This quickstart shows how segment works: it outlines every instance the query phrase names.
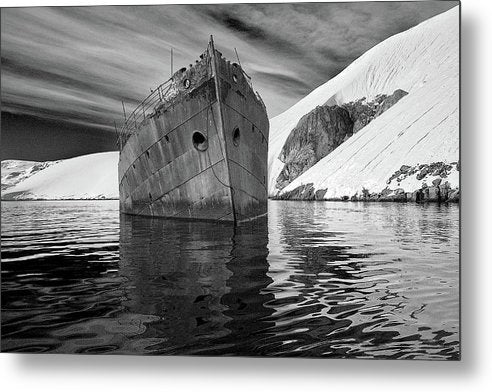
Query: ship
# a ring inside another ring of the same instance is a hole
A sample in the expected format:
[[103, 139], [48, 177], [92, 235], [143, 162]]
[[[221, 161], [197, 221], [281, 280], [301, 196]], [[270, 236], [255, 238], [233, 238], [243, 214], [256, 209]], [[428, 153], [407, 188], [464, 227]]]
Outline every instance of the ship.
[[118, 170], [119, 182], [120, 211], [125, 214], [170, 218], [227, 222], [236, 225], [267, 216], [267, 168], [269, 125], [266, 108], [259, 94], [254, 91], [251, 79], [239, 63], [227, 61], [215, 47], [212, 35], [206, 49], [195, 63], [172, 74], [171, 78], [153, 90], [129, 115], [125, 115], [124, 125], [118, 130], [119, 158]]

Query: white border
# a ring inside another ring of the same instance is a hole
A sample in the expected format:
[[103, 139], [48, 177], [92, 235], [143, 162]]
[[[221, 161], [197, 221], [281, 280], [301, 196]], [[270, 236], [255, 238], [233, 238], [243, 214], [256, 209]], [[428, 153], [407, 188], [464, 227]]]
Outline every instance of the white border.
[[[278, 359], [174, 357], [144, 357], [0, 354], [0, 384], [3, 391], [30, 392], [53, 391], [182, 391], [285, 391], [349, 391], [353, 390], [402, 392], [429, 391], [486, 391], [492, 384], [492, 318], [492, 258], [489, 251], [492, 238], [491, 183], [492, 157], [492, 103], [490, 97], [492, 93], [492, 58], [491, 53], [492, 23], [491, 2], [480, 0], [462, 0], [462, 196], [462, 358], [461, 362]], [[43, 5], [139, 4], [164, 3], [162, 1], [17, 1], [0, 0], [0, 6]]]

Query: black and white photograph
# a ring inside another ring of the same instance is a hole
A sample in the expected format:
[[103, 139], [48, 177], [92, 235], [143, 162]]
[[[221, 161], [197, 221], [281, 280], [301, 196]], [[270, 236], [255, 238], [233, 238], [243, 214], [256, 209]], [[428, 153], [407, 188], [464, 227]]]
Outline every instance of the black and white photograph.
[[1, 7], [1, 353], [293, 358], [437, 361], [459, 361], [462, 355], [460, 277], [461, 158], [460, 65], [461, 4], [457, 1], [328, 2], [117, 5]]

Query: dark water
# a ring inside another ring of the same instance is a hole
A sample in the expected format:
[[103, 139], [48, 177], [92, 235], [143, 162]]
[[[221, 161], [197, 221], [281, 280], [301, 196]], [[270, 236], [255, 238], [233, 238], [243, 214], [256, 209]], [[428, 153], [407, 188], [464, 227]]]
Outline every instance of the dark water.
[[455, 205], [380, 204], [313, 202], [270, 202], [268, 222], [244, 227], [234, 232], [230, 226], [128, 217], [119, 218], [117, 201], [85, 202], [2, 202], [2, 351], [23, 352], [302, 356], [371, 358], [459, 359], [459, 207]]

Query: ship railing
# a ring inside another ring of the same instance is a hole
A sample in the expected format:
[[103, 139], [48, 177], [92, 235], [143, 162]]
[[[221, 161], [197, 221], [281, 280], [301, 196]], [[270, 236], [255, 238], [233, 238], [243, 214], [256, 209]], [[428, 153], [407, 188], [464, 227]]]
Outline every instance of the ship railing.
[[[149, 94], [125, 119], [125, 121], [119, 132], [118, 139], [120, 149], [123, 147], [128, 139], [150, 115], [154, 114], [156, 109], [171, 103], [181, 93], [177, 86], [177, 83], [173, 76], [169, 79], [160, 85]], [[208, 49], [199, 57], [203, 58], [208, 57]]]
[[172, 101], [178, 94], [178, 90], [173, 79], [171, 78], [153, 90], [126, 118], [123, 126], [121, 129], [120, 134], [123, 139], [123, 145], [133, 132], [134, 133], [147, 117], [155, 112], [156, 107]]

